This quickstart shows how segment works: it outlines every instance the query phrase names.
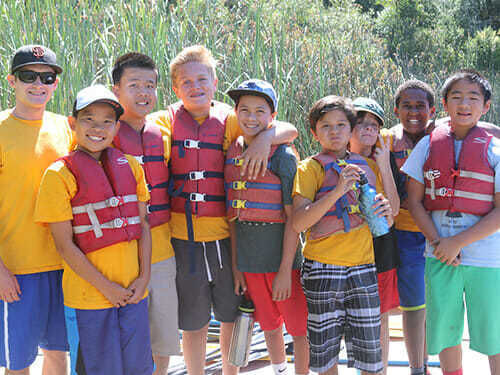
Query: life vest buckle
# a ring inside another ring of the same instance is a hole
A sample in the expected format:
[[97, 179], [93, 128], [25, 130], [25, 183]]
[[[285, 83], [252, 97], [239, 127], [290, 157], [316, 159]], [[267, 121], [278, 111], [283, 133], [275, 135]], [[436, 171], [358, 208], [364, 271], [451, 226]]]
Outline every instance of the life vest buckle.
[[189, 149], [198, 149], [200, 148], [199, 145], [200, 142], [197, 140], [185, 139], [184, 142], [184, 148]]
[[348, 164], [344, 159], [340, 159], [338, 160], [337, 161], [337, 165], [340, 166], [347, 166]]
[[121, 228], [127, 226], [128, 223], [126, 219], [124, 218], [115, 218], [113, 221], [113, 227], [116, 228]]
[[454, 190], [450, 188], [442, 187], [437, 190], [437, 194], [440, 196], [445, 197], [452, 197], [454, 194]]
[[440, 177], [440, 171], [438, 170], [432, 170], [432, 169], [424, 172], [424, 177], [429, 180], [434, 180]]
[[193, 202], [205, 202], [205, 194], [203, 193], [190, 193], [189, 198], [190, 201]]
[[234, 165], [237, 166], [241, 167], [243, 164], [243, 162], [244, 160], [240, 158], [235, 158], [233, 159], [234, 161]]
[[135, 159], [142, 165], [144, 165], [144, 155], [140, 155], [138, 156], [134, 156]]
[[233, 181], [232, 184], [231, 188], [234, 190], [246, 190], [247, 188], [246, 184], [248, 183], [245, 181]]
[[189, 175], [189, 179], [195, 181], [205, 179], [205, 171], [192, 171], [187, 175]]
[[246, 207], [246, 200], [232, 200], [231, 203], [231, 207], [235, 209], [245, 209]]
[[124, 201], [123, 197], [119, 197], [114, 196], [110, 198], [109, 198], [108, 202], [110, 207], [117, 207], [120, 205], [124, 204]]
[[351, 205], [347, 206], [347, 210], [349, 214], [361, 213], [360, 209], [358, 204], [354, 205]]

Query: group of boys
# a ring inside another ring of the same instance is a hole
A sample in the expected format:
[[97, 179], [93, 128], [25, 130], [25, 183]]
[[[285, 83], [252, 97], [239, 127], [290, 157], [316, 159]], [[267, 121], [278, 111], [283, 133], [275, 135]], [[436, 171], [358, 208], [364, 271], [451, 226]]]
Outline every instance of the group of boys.
[[[342, 336], [347, 344], [348, 364], [366, 373], [384, 372], [380, 339], [380, 311], [392, 308], [395, 292], [377, 274], [373, 237], [359, 208], [359, 180], [363, 174], [378, 193], [372, 209], [392, 225], [395, 212], [395, 235], [401, 252], [397, 284], [412, 375], [425, 373], [425, 341], [431, 354], [439, 353], [444, 374], [461, 374], [460, 342], [463, 329], [463, 296], [465, 292], [472, 348], [489, 355], [492, 372], [500, 371], [497, 323], [492, 316], [498, 306], [492, 290], [499, 277], [498, 243], [499, 140], [490, 134], [494, 129], [475, 126], [489, 108], [492, 93], [488, 82], [476, 72], [456, 72], [443, 86], [443, 103], [451, 119], [430, 132], [429, 124], [435, 110], [433, 90], [421, 81], [411, 81], [399, 87], [395, 97], [396, 113], [402, 124], [381, 133], [382, 149], [394, 155], [399, 190], [387, 183], [387, 170], [378, 163], [388, 157], [373, 157], [377, 162], [352, 151], [348, 146], [357, 125], [371, 130], [355, 111], [368, 112], [383, 119], [379, 108], [369, 103], [330, 95], [315, 102], [308, 115], [312, 134], [322, 147], [319, 153], [298, 163], [295, 150], [289, 145], [298, 134], [294, 126], [276, 120], [278, 97], [270, 83], [252, 78], [227, 93], [235, 102], [234, 108], [214, 100], [217, 84], [216, 61], [202, 45], [185, 48], [170, 63], [172, 85], [179, 102], [151, 115], [157, 100], [158, 69], [148, 56], [131, 52], [115, 60], [112, 91], [96, 84], [78, 92], [69, 119], [45, 111], [62, 71], [53, 52], [44, 46], [28, 45], [15, 51], [8, 80], [15, 93], [15, 108], [0, 113], [0, 239], [0, 297], [2, 301], [0, 335], [0, 366], [6, 366], [8, 374], [27, 374], [40, 346], [44, 354], [44, 374], [66, 374], [65, 351], [69, 350], [73, 374], [166, 374], [170, 356], [180, 353], [178, 328], [182, 330], [183, 353], [188, 373], [203, 374], [209, 321], [212, 313], [221, 324], [220, 342], [223, 374], [236, 374], [238, 370], [228, 359], [229, 343], [242, 294], [255, 303], [255, 317], [262, 327], [275, 374], [287, 373], [282, 327], [283, 322], [294, 341], [296, 374], [319, 373], [336, 374]], [[299, 232], [307, 232], [303, 250], [298, 247]]]

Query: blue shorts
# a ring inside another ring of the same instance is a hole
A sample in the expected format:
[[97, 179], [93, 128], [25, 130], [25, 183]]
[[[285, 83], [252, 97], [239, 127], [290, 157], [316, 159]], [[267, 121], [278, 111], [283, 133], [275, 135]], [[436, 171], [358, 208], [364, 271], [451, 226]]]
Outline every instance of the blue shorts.
[[120, 308], [112, 308], [97, 310], [84, 310], [65, 307], [66, 322], [70, 346], [71, 374], [86, 375], [84, 374], [101, 375], [119, 374], [124, 375], [151, 375], [153, 371], [153, 366], [148, 315], [147, 298], [136, 304], [130, 304]]
[[423, 234], [419, 232], [414, 232], [398, 230], [395, 231], [400, 252], [400, 265], [397, 272], [398, 282], [398, 288], [400, 303], [401, 310], [411, 311], [418, 310], [425, 308], [425, 283], [424, 279], [425, 265], [425, 259], [424, 255], [425, 247], [425, 238]]
[[0, 328], [0, 366], [12, 370], [21, 370], [27, 368], [35, 361], [39, 347], [48, 350], [66, 351], [69, 349], [66, 336], [62, 288], [61, 282], [62, 276], [62, 270], [23, 275], [15, 275], [19, 284], [21, 291], [20, 301], [9, 303], [0, 300], [0, 317], [1, 321]]

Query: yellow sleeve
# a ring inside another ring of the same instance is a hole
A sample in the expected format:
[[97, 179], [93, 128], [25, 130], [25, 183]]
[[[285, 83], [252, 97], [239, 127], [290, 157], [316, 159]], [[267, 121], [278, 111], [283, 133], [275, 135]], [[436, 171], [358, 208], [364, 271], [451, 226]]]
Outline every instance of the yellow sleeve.
[[307, 158], [307, 159], [300, 161], [297, 170], [294, 181], [292, 196], [299, 195], [312, 201], [314, 201], [317, 192], [323, 183], [324, 177], [324, 172], [320, 163], [311, 158]]
[[164, 153], [165, 163], [168, 163], [171, 153], [171, 141], [172, 143], [171, 127], [169, 126], [162, 126], [157, 124], [160, 129], [161, 132], [164, 145]]
[[368, 165], [370, 168], [374, 173], [376, 177], [376, 185], [375, 187], [377, 192], [383, 194], [385, 197], [385, 192], [383, 186], [382, 180], [379, 167], [378, 166], [375, 161], [371, 159], [365, 158], [367, 161]]
[[150, 195], [147, 186], [143, 169], [137, 160], [133, 156], [126, 154], [127, 159], [137, 182], [137, 194], [138, 200], [142, 202], [146, 202], [150, 200]]
[[75, 195], [77, 191], [76, 179], [62, 161], [58, 161], [49, 166], [42, 179], [36, 202], [34, 218], [35, 222], [44, 223], [60, 222], [70, 220], [73, 218], [71, 205], [70, 201]]
[[238, 120], [234, 111], [231, 111], [226, 120], [225, 135], [224, 133], [223, 148], [224, 152], [226, 152], [231, 144], [241, 135], [243, 134], [238, 124]]

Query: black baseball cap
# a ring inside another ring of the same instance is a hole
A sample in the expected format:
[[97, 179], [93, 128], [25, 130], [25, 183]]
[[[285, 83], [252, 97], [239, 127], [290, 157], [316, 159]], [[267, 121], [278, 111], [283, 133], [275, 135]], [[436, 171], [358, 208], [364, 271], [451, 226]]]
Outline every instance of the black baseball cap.
[[52, 50], [46, 47], [39, 45], [25, 45], [16, 50], [12, 59], [11, 64], [11, 74], [25, 66], [39, 64], [43, 65], [47, 65], [53, 68], [58, 75], [62, 72], [62, 68], [57, 64], [56, 55]]

